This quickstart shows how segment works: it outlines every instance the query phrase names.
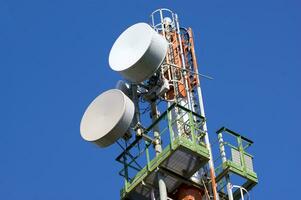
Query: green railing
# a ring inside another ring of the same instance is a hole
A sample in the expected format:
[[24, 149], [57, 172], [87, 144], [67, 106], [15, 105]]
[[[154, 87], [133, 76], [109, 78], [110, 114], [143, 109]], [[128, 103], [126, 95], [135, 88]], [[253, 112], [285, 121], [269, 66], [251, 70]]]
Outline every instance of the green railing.
[[149, 172], [153, 170], [157, 167], [158, 162], [162, 161], [172, 151], [176, 148], [177, 141], [185, 142], [189, 145], [194, 147], [201, 146], [205, 148], [206, 146], [203, 138], [205, 134], [201, 129], [202, 126], [205, 121], [204, 117], [188, 109], [184, 106], [174, 103], [163, 113], [148, 127], [144, 129], [143, 134], [149, 138], [153, 137], [152, 133], [155, 126], [159, 126], [159, 132], [162, 142], [162, 146], [163, 150], [160, 154], [156, 156], [151, 142], [144, 140], [142, 136], [138, 136], [129, 144], [124, 148], [122, 153], [115, 159], [121, 163], [123, 167], [120, 171], [119, 174], [124, 177], [125, 183], [123, 191], [128, 192], [140, 182], [145, 176]]
[[254, 143], [251, 140], [227, 128], [223, 127], [217, 131], [218, 136], [219, 148], [219, 157], [215, 161], [216, 166], [215, 170], [216, 174], [216, 178], [218, 185], [218, 191], [224, 191], [226, 184], [225, 177], [233, 174], [238, 175], [237, 181], [241, 178], [244, 182], [243, 186], [251, 188], [258, 182], [257, 175], [254, 171], [253, 166], [253, 156], [245, 151]]

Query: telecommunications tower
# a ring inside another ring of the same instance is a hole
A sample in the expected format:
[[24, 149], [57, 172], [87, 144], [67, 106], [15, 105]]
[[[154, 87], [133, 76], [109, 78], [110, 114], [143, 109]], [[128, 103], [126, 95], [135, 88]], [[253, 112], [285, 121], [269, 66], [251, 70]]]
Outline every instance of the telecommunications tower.
[[149, 23], [137, 23], [125, 30], [114, 43], [109, 56], [109, 64], [112, 69], [120, 74], [124, 79], [117, 82], [116, 88], [104, 92], [94, 99], [83, 115], [80, 127], [81, 136], [87, 141], [92, 142], [103, 148], [115, 144], [120, 145], [121, 153], [115, 158], [121, 167], [119, 174], [124, 180], [124, 185], [120, 193], [120, 200], [227, 200], [251, 199], [249, 192], [258, 182], [257, 176], [253, 169], [253, 156], [245, 151], [254, 143], [245, 137], [225, 127], [220, 128], [215, 134], [208, 132], [207, 127], [200, 81], [200, 77], [211, 78], [199, 73], [197, 63], [192, 29], [180, 26], [178, 15], [168, 9], [158, 9], [151, 14]]

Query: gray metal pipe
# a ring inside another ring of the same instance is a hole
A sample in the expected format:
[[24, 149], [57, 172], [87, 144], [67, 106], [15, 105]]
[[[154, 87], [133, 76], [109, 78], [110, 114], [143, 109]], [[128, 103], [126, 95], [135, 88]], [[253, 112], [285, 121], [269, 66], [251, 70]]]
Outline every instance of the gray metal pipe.
[[[227, 162], [227, 160], [225, 150], [224, 143], [222, 135], [222, 133], [220, 133], [218, 134], [219, 148], [222, 160], [223, 163]], [[230, 180], [229, 174], [228, 173], [225, 177], [227, 185], [226, 183], [226, 186], [229, 200], [233, 200], [232, 186]]]
[[167, 200], [167, 194], [166, 185], [164, 181], [163, 176], [162, 177], [161, 172], [158, 171], [158, 178], [159, 188], [160, 196], [160, 200]]
[[[160, 171], [159, 170], [157, 175], [158, 181], [160, 197], [160, 200], [167, 200], [167, 192], [166, 185]], [[153, 129], [155, 142], [155, 146], [156, 156], [158, 156], [162, 151], [161, 141], [158, 124], [156, 124]], [[151, 102], [151, 111], [152, 121], [153, 123], [157, 120], [158, 116], [156, 101], [152, 101], [154, 102]]]

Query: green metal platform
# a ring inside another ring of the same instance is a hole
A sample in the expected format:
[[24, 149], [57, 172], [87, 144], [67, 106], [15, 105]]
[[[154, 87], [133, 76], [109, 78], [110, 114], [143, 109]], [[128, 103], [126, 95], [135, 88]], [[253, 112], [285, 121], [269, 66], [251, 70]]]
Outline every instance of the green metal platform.
[[[165, 120], [168, 123], [165, 123], [167, 127], [162, 127], [163, 129], [160, 133], [161, 136], [166, 133], [169, 135], [169, 141], [163, 150], [160, 154], [151, 159], [149, 151], [152, 147], [150, 144], [146, 146], [145, 150], [146, 156], [146, 165], [132, 178], [127, 178], [127, 170], [137, 157], [131, 156], [131, 161], [124, 159], [120, 159], [132, 148], [139, 143], [135, 141], [127, 148], [123, 154], [118, 157], [119, 162], [123, 162], [125, 167], [122, 171], [125, 176], [125, 183], [124, 187], [121, 191], [121, 199], [126, 200], [148, 200], [151, 196], [151, 188], [157, 188], [158, 182], [157, 176], [159, 171], [165, 182], [169, 194], [173, 193], [175, 189], [183, 183], [192, 185], [194, 184], [190, 179], [192, 175], [196, 173], [199, 169], [207, 163], [209, 159], [209, 152], [204, 142], [203, 141], [204, 133], [199, 129], [200, 123], [203, 123], [205, 119], [199, 115], [178, 104], [173, 104], [144, 132], [147, 133], [157, 124]], [[185, 128], [185, 134], [178, 133], [174, 133], [173, 128], [175, 125], [179, 125], [179, 121], [184, 121], [183, 128]], [[182, 110], [182, 118], [185, 114], [186, 121], [180, 118], [172, 119], [172, 113], [174, 109]]]
[[[218, 167], [216, 169], [216, 182], [218, 183], [222, 182], [224, 177], [228, 175], [233, 176], [231, 175], [236, 175], [242, 179], [244, 183], [240, 185], [248, 191], [250, 191], [258, 182], [258, 178], [256, 174], [253, 169], [253, 156], [245, 151], [245, 150], [254, 143], [250, 140], [231, 130], [227, 128], [223, 127], [217, 131], [218, 136], [222, 138], [222, 133], [226, 133], [235, 137], [235, 139], [237, 142], [237, 146], [232, 145], [226, 141], [219, 145], [227, 146], [230, 150], [232, 155], [231, 158], [229, 158], [223, 163]], [[240, 190], [233, 191], [233, 196], [234, 200], [237, 200], [241, 198]], [[247, 145], [243, 145], [244, 142]]]
[[188, 181], [189, 183], [189, 178], [199, 169], [208, 162], [209, 158], [209, 153], [206, 147], [199, 145], [195, 145], [190, 141], [183, 137], [178, 137], [173, 143], [166, 147], [160, 155], [156, 157], [145, 167], [137, 174], [133, 181], [126, 186], [121, 192], [122, 199], [137, 200], [135, 199], [144, 200], [148, 200], [150, 197], [151, 187], [157, 186], [157, 174], [159, 169], [163, 173], [164, 181], [166, 184], [168, 193], [172, 193], [182, 182]]

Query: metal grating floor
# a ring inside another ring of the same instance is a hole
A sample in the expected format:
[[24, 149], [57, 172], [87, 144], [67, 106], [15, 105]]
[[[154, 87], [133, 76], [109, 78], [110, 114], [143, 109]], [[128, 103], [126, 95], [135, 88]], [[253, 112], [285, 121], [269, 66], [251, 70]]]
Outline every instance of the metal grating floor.
[[[176, 150], [172, 152], [170, 156], [169, 156], [158, 165], [158, 167], [163, 177], [165, 183], [167, 187], [167, 193], [173, 193], [178, 186], [184, 182], [190, 182], [189, 178], [209, 160], [208, 158], [181, 145], [180, 144]], [[150, 199], [151, 191], [151, 187], [157, 184], [157, 177], [158, 171], [159, 170], [155, 169], [149, 173], [140, 184], [139, 184], [128, 193], [124, 199], [131, 200], [146, 200]]]

